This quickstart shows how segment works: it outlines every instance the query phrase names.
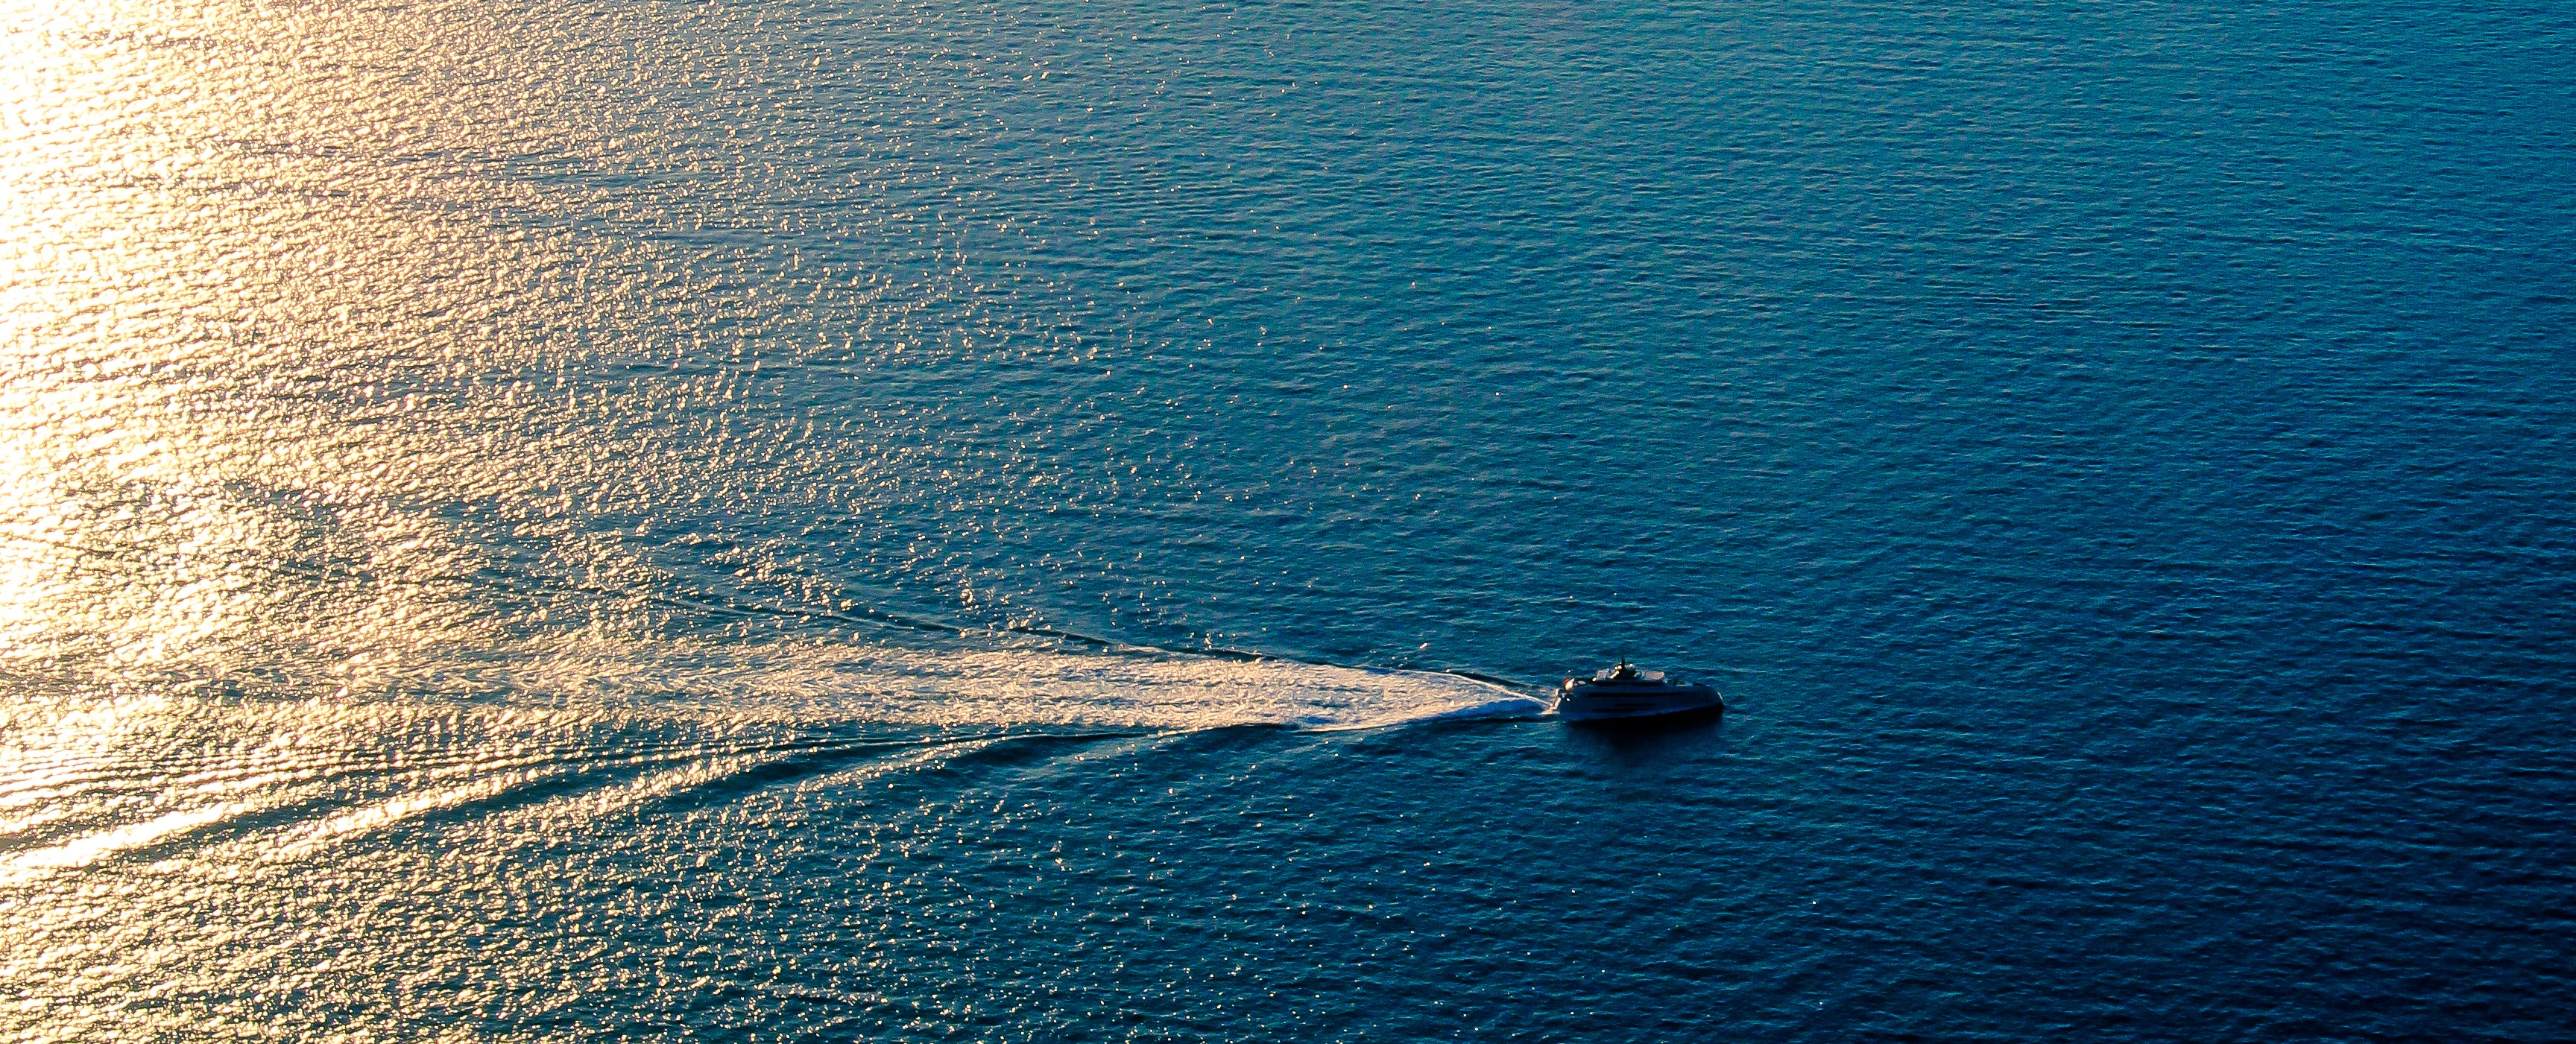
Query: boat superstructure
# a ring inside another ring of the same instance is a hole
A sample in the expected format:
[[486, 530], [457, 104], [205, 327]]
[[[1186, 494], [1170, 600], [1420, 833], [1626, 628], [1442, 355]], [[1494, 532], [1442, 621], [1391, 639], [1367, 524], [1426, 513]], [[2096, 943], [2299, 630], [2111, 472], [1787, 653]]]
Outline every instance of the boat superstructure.
[[1720, 713], [1724, 707], [1718, 692], [1709, 685], [1670, 680], [1661, 671], [1642, 671], [1624, 659], [1614, 667], [1602, 669], [1588, 678], [1567, 678], [1560, 684], [1556, 713], [1569, 722], [1602, 721]]

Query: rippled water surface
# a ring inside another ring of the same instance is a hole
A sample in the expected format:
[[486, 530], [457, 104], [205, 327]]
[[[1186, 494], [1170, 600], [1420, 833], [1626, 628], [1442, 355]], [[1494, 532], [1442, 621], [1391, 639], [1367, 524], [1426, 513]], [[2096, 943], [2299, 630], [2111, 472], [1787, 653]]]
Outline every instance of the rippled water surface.
[[[0, 1037], [15, 1040], [2539, 1040], [2568, 1033], [2575, 947], [2576, 323], [2576, 32], [2554, 4], [1306, 4], [449, 1], [359, 4], [108, 0], [0, 5]], [[1723, 722], [1655, 732], [1576, 731], [1536, 712], [1552, 678], [1624, 655], [1720, 686]]]

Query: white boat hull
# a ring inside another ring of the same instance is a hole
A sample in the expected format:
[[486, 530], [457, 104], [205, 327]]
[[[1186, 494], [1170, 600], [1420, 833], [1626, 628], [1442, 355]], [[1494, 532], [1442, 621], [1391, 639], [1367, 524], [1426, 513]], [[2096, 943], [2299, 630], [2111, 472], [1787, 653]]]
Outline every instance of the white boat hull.
[[1562, 689], [1555, 713], [1568, 722], [1615, 721], [1718, 713], [1723, 710], [1723, 703], [1715, 689], [1704, 685], [1665, 684], [1648, 686], [1630, 686], [1575, 682]]

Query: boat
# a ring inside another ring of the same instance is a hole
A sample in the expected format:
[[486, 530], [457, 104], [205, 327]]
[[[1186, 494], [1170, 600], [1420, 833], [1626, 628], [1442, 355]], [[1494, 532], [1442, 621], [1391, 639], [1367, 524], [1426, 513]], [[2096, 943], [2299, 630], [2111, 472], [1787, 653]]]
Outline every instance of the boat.
[[1570, 723], [1680, 717], [1717, 714], [1724, 709], [1719, 693], [1709, 685], [1669, 680], [1661, 671], [1641, 671], [1623, 658], [1616, 666], [1600, 670], [1588, 678], [1567, 678], [1560, 684], [1556, 713]]

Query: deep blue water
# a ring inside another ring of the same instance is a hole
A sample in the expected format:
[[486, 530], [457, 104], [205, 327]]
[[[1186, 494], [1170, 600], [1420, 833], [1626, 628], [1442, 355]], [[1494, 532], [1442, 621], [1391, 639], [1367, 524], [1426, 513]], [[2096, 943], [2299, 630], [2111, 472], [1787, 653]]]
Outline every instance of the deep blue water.
[[[1, 8], [0, 171], [0, 1035], [12, 1040], [2556, 1040], [2576, 1027], [2576, 747], [2576, 195], [2576, 30], [2564, 5], [1314, 3], [392, 2], [369, 5], [178, 2]], [[1624, 655], [1723, 688], [1724, 720], [1683, 729], [1587, 733], [1538, 713], [1546, 685]]]

